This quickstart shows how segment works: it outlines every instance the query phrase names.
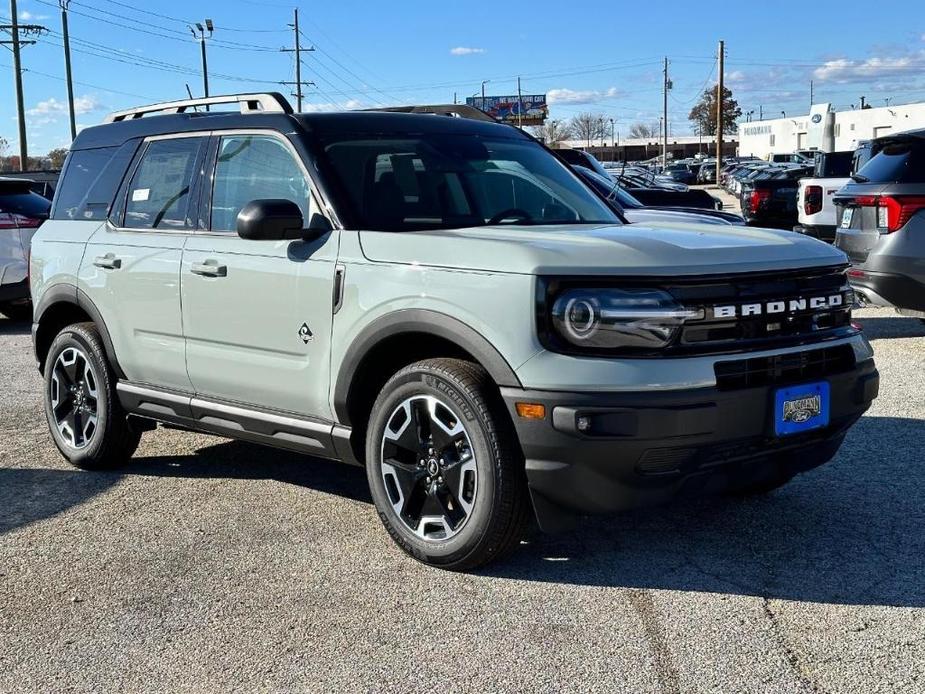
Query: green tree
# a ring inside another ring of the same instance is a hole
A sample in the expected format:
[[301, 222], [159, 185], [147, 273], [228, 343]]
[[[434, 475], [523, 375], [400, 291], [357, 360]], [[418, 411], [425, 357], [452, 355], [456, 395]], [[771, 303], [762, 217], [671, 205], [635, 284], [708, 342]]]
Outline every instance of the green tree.
[[47, 156], [53, 169], [61, 169], [68, 153], [68, 148], [57, 148], [50, 151]]
[[[690, 111], [689, 119], [700, 131], [704, 135], [715, 136], [717, 127], [716, 87], [705, 90], [700, 100]], [[737, 130], [737, 121], [742, 115], [741, 109], [734, 98], [730, 89], [723, 87], [723, 134], [735, 134]]]

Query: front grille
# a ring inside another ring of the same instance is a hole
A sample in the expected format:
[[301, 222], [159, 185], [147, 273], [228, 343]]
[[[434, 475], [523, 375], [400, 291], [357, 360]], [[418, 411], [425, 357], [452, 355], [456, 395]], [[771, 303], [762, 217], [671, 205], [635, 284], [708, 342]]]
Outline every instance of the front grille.
[[[703, 318], [685, 323], [674, 349], [678, 352], [698, 353], [751, 350], [814, 341], [824, 334], [834, 334], [851, 331], [851, 309], [854, 299], [842, 269], [838, 268], [733, 277], [723, 281], [680, 283], [666, 288], [685, 307], [703, 311]], [[842, 304], [833, 306], [793, 308], [793, 302], [805, 302], [814, 297], [830, 297], [839, 296]], [[724, 316], [716, 307], [734, 307], [736, 315]], [[749, 305], [760, 308], [759, 313], [750, 315], [745, 313]], [[775, 303], [777, 311], [767, 310]]]
[[718, 389], [724, 391], [773, 385], [785, 385], [826, 378], [830, 376], [851, 371], [855, 366], [854, 350], [851, 345], [843, 344], [833, 347], [808, 350], [767, 357], [759, 357], [717, 362], [714, 366], [715, 375]]

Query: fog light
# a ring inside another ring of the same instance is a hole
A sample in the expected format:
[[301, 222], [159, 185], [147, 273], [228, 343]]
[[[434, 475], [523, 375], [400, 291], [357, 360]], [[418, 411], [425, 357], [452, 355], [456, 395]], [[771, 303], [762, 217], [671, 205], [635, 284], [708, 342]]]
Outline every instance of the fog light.
[[546, 411], [544, 404], [518, 402], [516, 405], [516, 411], [521, 418], [534, 419], [544, 419]]
[[578, 416], [576, 419], [576, 426], [579, 432], [587, 432], [591, 431], [592, 421], [591, 417], [587, 416]]

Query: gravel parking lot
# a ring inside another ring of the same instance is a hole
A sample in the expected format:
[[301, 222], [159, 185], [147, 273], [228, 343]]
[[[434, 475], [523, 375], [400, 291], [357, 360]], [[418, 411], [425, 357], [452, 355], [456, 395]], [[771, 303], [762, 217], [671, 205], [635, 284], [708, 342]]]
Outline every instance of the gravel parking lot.
[[884, 311], [866, 310], [858, 314], [875, 346], [882, 378], [881, 397], [850, 435], [837, 460], [766, 497], [743, 500], [721, 499], [589, 521], [571, 535], [535, 537], [506, 562], [474, 575], [456, 575], [427, 568], [405, 557], [390, 542], [373, 511], [362, 470], [211, 437], [165, 429], [146, 434], [133, 464], [118, 474], [85, 473], [69, 468], [50, 443], [40, 405], [40, 379], [32, 363], [28, 325], [0, 322], [0, 691], [381, 691], [824, 692], [922, 692], [925, 681], [925, 325]]

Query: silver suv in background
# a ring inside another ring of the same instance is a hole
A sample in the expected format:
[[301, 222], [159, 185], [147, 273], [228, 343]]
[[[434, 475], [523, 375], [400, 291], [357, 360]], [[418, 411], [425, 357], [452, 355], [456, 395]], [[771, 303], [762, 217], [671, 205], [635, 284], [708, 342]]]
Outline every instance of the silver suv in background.
[[31, 190], [33, 182], [29, 180], [0, 177], [0, 312], [11, 319], [28, 319], [32, 314], [28, 276], [29, 258], [32, 236], [47, 218], [52, 202]]
[[839, 226], [836, 237], [836, 246], [847, 254], [852, 264], [848, 275], [861, 300], [872, 305], [896, 308], [900, 313], [925, 319], [925, 129], [876, 139], [871, 145], [875, 155], [851, 177], [851, 182], [839, 191], [835, 200], [838, 211]]

